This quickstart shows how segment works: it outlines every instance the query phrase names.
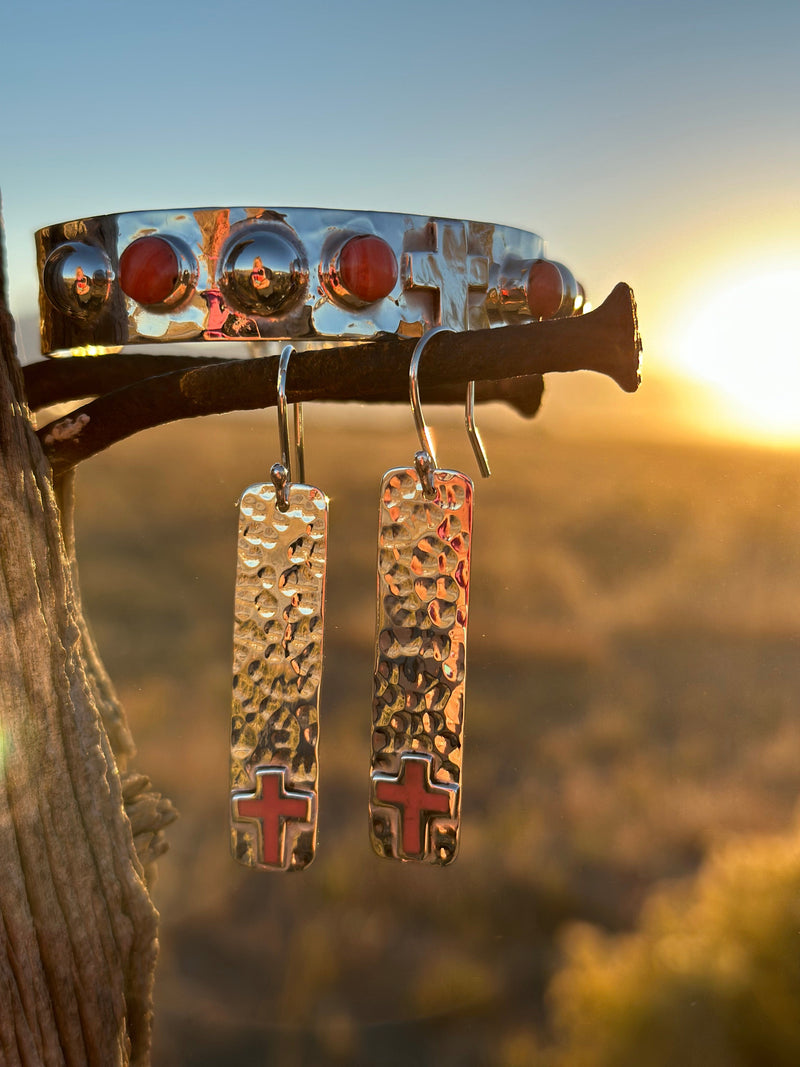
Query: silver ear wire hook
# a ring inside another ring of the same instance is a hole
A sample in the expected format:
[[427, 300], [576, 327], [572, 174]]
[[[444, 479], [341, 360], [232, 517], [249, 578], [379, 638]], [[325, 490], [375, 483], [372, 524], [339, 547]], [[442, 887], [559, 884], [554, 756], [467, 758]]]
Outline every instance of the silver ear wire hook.
[[447, 327], [437, 326], [425, 332], [414, 347], [409, 369], [409, 395], [419, 439], [422, 448], [415, 456], [415, 466], [420, 477], [424, 493], [429, 498], [435, 495], [433, 473], [437, 466], [435, 448], [432, 435], [425, 421], [421, 405], [418, 378], [418, 369], [422, 354], [427, 343], [435, 334], [446, 331]]
[[[409, 372], [409, 388], [411, 405], [422, 449], [415, 457], [415, 463], [427, 496], [433, 496], [432, 472], [437, 466], [433, 439], [422, 412], [418, 381], [418, 370], [423, 350], [429, 339], [436, 334], [449, 329], [438, 325], [426, 332], [417, 343], [412, 356]], [[489, 477], [491, 472], [485, 447], [475, 421], [474, 409], [475, 401], [475, 381], [470, 381], [467, 387], [465, 411], [465, 425], [482, 477]]]
[[[286, 345], [282, 350], [279, 363], [277, 382], [277, 407], [281, 453], [281, 462], [272, 465], [270, 476], [276, 491], [278, 509], [285, 512], [288, 508], [288, 489], [292, 482], [291, 444], [287, 414], [286, 383], [289, 359], [295, 352], [293, 345]], [[295, 447], [298, 461], [297, 467], [301, 482], [305, 480], [305, 464], [303, 436], [302, 404], [294, 404]]]
[[436, 462], [435, 448], [431, 433], [425, 421], [421, 406], [418, 378], [418, 368], [424, 348], [430, 339], [436, 334], [447, 331], [447, 327], [441, 326], [436, 326], [427, 331], [421, 336], [414, 349], [409, 368], [409, 389], [410, 401], [420, 442], [422, 448], [430, 457], [435, 468]]

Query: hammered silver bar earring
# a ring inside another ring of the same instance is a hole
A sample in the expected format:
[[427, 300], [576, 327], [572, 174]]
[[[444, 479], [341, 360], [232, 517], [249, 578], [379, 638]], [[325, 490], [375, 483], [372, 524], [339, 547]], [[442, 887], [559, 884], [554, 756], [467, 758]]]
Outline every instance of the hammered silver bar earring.
[[[235, 606], [230, 775], [231, 841], [233, 857], [246, 866], [269, 870], [301, 870], [313, 861], [316, 841], [318, 765], [318, 719], [323, 650], [323, 629], [327, 542], [328, 499], [320, 489], [292, 481], [291, 447], [286, 408], [286, 374], [293, 347], [288, 344], [281, 353], [278, 376], [278, 413], [282, 461], [273, 465], [269, 482], [251, 485], [240, 499]], [[295, 405], [295, 445], [301, 482], [303, 475], [302, 419], [299, 405]]]
[[[377, 855], [444, 866], [455, 858], [459, 842], [467, 629], [473, 501], [473, 483], [463, 472], [438, 469], [432, 438], [422, 414], [417, 377], [420, 360], [427, 341], [445, 327], [435, 327], [420, 339], [412, 357], [409, 374], [410, 398], [422, 449], [416, 454], [413, 467], [388, 470], [382, 479], [379, 522], [377, 631], [373, 690], [371, 779], [369, 808], [371, 842]], [[483, 474], [488, 477], [489, 468], [474, 421], [474, 383], [467, 390], [467, 428]]]

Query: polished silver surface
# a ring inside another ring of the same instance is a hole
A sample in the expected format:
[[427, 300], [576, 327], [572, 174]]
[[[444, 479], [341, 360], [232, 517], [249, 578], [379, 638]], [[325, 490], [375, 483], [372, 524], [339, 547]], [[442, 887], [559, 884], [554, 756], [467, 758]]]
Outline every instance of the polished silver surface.
[[[359, 341], [387, 333], [418, 337], [437, 324], [458, 331], [529, 321], [533, 318], [525, 301], [525, 280], [532, 264], [545, 257], [542, 239], [529, 231], [490, 223], [408, 214], [313, 208], [212, 207], [195, 209], [142, 211], [87, 218], [45, 227], [36, 233], [43, 353], [63, 352], [84, 347], [227, 340]], [[121, 272], [120, 265], [131, 246], [147, 237], [159, 237], [175, 251], [176, 262], [144, 262]], [[91, 298], [84, 297], [82, 278], [90, 278]]]
[[94, 319], [103, 309], [108, 300], [114, 276], [108, 255], [99, 247], [81, 242], [65, 242], [51, 253], [43, 267], [43, 285], [54, 307], [67, 316], [85, 323]]
[[228, 242], [224, 250], [219, 281], [220, 288], [229, 305], [249, 314], [257, 316], [273, 316], [290, 309], [306, 297], [309, 278], [308, 269], [298, 243], [274, 225], [270, 226], [253, 225], [239, 228]]
[[371, 779], [369, 808], [371, 842], [378, 856], [443, 865], [455, 859], [459, 837], [473, 485], [469, 478], [457, 471], [432, 470], [433, 497], [426, 495], [417, 469], [401, 468], [389, 471], [382, 481], [379, 528], [377, 633], [373, 693]]

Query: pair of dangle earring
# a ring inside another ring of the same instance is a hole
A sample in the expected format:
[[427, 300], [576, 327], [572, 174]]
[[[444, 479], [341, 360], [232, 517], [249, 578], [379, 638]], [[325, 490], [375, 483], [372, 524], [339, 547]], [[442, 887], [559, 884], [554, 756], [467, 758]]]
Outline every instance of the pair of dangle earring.
[[[459, 840], [467, 627], [474, 485], [464, 473], [438, 468], [432, 439], [421, 411], [417, 371], [425, 344], [441, 327], [428, 332], [416, 345], [409, 371], [410, 400], [422, 446], [411, 467], [391, 469], [382, 479], [379, 528], [377, 629], [372, 708], [372, 745], [369, 810], [372, 846], [380, 856], [445, 865], [455, 858]], [[232, 853], [245, 866], [276, 870], [301, 870], [313, 860], [316, 842], [318, 762], [317, 751], [327, 545], [327, 497], [317, 488], [292, 481], [291, 448], [286, 406], [286, 373], [293, 347], [285, 346], [280, 359], [277, 392], [282, 461], [271, 468], [271, 481], [250, 486], [240, 499], [235, 611], [230, 781]], [[474, 382], [467, 390], [466, 425], [483, 475], [491, 473], [474, 419]], [[302, 415], [295, 405], [295, 444], [302, 483]]]
[[[466, 671], [466, 652], [473, 509], [473, 483], [464, 473], [438, 468], [432, 438], [421, 411], [417, 372], [425, 344], [442, 326], [424, 335], [415, 348], [410, 367], [410, 398], [422, 449], [415, 454], [414, 466], [389, 470], [382, 479], [378, 547], [378, 603], [372, 709], [372, 742], [369, 810], [371, 843], [376, 854], [404, 861], [420, 861], [442, 866], [454, 861], [459, 844]], [[465, 423], [484, 478], [491, 473], [474, 417], [474, 382], [468, 384]]]
[[232, 855], [245, 866], [276, 870], [301, 870], [313, 860], [316, 845], [318, 768], [317, 752], [327, 545], [328, 499], [322, 491], [304, 483], [301, 406], [295, 405], [295, 448], [300, 482], [294, 482], [286, 397], [286, 375], [293, 348], [289, 345], [282, 350], [278, 370], [277, 403], [282, 459], [271, 468], [270, 481], [249, 486], [240, 499], [234, 619], [234, 648], [230, 770]]

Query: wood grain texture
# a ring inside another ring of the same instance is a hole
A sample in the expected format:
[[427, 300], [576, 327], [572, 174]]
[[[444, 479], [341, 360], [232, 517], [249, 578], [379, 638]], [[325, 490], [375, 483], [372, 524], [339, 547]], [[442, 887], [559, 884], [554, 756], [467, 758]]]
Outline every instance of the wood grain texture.
[[124, 805], [123, 785], [99, 711], [100, 682], [87, 661], [82, 616], [62, 532], [50, 469], [32, 426], [14, 353], [12, 323], [6, 304], [4, 279], [0, 276], [0, 770], [0, 1031], [0, 1062], [9, 1065], [143, 1065], [149, 1062], [153, 970], [157, 951], [157, 915], [148, 894]]

